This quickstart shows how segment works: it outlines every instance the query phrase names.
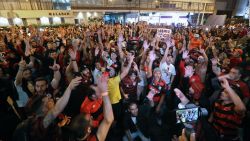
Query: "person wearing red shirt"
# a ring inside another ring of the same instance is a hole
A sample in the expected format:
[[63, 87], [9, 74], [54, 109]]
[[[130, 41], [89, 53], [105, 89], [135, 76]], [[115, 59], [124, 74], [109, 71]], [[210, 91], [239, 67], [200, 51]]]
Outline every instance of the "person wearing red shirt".
[[233, 67], [228, 74], [220, 76], [221, 77], [218, 77], [219, 80], [223, 78], [227, 78], [230, 84], [239, 87], [244, 97], [244, 101], [246, 104], [246, 102], [250, 97], [249, 88], [246, 83], [241, 80], [240, 81], [242, 74], [243, 71], [242, 68], [238, 67]]
[[200, 35], [198, 34], [194, 34], [194, 38], [191, 38], [189, 46], [189, 50], [191, 50], [195, 48], [199, 48], [202, 44], [202, 42], [200, 38]]
[[234, 49], [232, 57], [230, 59], [230, 67], [234, 67], [240, 65], [242, 62], [242, 58], [241, 57], [243, 53], [244, 52], [240, 49]]

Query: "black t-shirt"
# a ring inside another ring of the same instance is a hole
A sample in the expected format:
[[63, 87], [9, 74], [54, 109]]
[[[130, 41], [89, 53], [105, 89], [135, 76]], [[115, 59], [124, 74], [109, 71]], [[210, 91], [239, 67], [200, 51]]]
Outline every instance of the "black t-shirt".
[[[137, 131], [137, 128], [135, 123], [133, 122], [132, 117], [130, 113], [126, 113], [124, 117], [123, 124], [125, 132], [126, 130], [130, 130], [131, 133], [133, 133]], [[137, 120], [137, 117], [134, 118]]]
[[75, 88], [71, 93], [70, 98], [66, 107], [65, 108], [64, 112], [63, 113], [68, 116], [73, 117], [74, 117], [80, 113], [80, 109], [81, 105], [85, 98], [87, 96], [85, 91], [87, 87], [86, 85], [81, 84]]

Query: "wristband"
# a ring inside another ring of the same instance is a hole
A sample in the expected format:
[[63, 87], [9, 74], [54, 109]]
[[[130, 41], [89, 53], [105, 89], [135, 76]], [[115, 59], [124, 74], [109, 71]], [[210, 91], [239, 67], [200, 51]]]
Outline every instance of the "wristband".
[[104, 92], [100, 94], [103, 96], [108, 96], [108, 92]]

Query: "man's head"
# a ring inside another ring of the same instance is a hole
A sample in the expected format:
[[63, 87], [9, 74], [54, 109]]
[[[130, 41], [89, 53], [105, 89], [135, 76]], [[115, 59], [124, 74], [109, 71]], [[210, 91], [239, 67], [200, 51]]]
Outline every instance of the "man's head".
[[201, 64], [205, 61], [205, 59], [201, 54], [197, 59], [198, 63]]
[[32, 73], [31, 69], [27, 68], [25, 69], [24, 69], [22, 74], [24, 79], [27, 80], [29, 80], [31, 78], [32, 74]]
[[130, 115], [134, 117], [138, 116], [138, 107], [136, 103], [135, 102], [131, 102], [128, 107], [128, 111], [132, 114]]
[[82, 114], [80, 114], [74, 118], [70, 124], [69, 129], [70, 127], [70, 129], [74, 134], [75, 138], [78, 140], [86, 140], [89, 135], [90, 135], [91, 131], [91, 124], [90, 124], [92, 120], [92, 116], [91, 118], [90, 114], [80, 113]]
[[112, 60], [116, 60], [117, 56], [118, 55], [114, 52], [111, 53], [111, 58]]
[[109, 77], [111, 78], [115, 76], [116, 74], [116, 72], [114, 68], [112, 67], [110, 67], [109, 70]]
[[95, 67], [97, 70], [101, 70], [101, 64], [98, 62], [95, 63]]
[[173, 63], [172, 62], [172, 58], [173, 59], [172, 55], [168, 55], [166, 59], [166, 63], [169, 64]]
[[57, 55], [58, 57], [56, 50], [50, 50], [49, 55], [49, 57], [53, 59], [57, 59]]
[[66, 46], [71, 46], [72, 44], [72, 43], [71, 39], [67, 39], [66, 42]]
[[231, 69], [228, 75], [229, 75], [229, 79], [236, 81], [240, 79], [242, 75], [243, 70], [241, 69], [243, 68], [238, 67], [235, 67], [231, 68]]
[[48, 87], [48, 82], [45, 78], [41, 77], [40, 77], [36, 79], [35, 82], [35, 90], [38, 95], [45, 95]]
[[137, 77], [137, 75], [138, 75], [136, 71], [130, 71], [128, 75], [129, 75], [130, 80], [135, 81]]
[[91, 74], [90, 70], [89, 69], [86, 65], [82, 65], [84, 66], [81, 66], [80, 71], [81, 69], [81, 75], [84, 76], [90, 76]]
[[37, 42], [35, 40], [31, 40], [31, 46], [34, 48], [38, 47], [37, 46]]
[[153, 76], [156, 81], [159, 81], [161, 78], [161, 72], [160, 68], [156, 67], [158, 68], [155, 68], [153, 72]]

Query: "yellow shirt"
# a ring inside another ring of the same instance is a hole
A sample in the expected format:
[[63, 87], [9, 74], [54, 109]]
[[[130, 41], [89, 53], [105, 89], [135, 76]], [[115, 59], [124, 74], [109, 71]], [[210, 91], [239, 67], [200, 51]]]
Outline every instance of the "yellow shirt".
[[108, 90], [109, 96], [111, 103], [111, 104], [115, 104], [119, 102], [121, 98], [120, 90], [119, 85], [119, 84], [121, 80], [120, 75], [117, 76], [112, 78], [111, 77], [108, 81]]

